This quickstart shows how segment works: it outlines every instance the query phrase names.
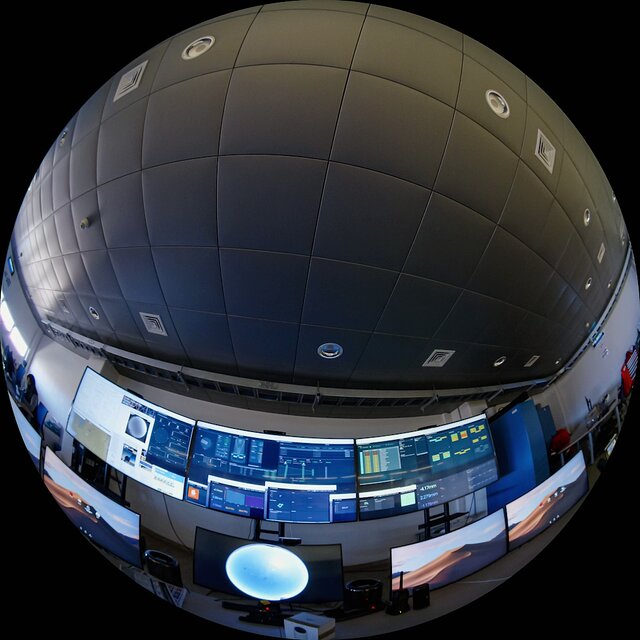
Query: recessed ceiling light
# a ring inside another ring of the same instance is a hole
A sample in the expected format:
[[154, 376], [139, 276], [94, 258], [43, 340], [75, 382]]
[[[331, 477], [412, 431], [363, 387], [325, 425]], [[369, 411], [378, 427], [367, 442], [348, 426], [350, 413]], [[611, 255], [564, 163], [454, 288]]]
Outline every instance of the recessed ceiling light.
[[493, 365], [494, 367], [498, 367], [502, 365], [506, 362], [507, 358], [506, 356], [500, 356], [499, 358], [494, 361]]
[[63, 146], [65, 144], [66, 138], [68, 134], [68, 130], [65, 129], [61, 134], [59, 140], [59, 146]]
[[557, 359], [555, 362], [555, 365], [559, 365], [561, 363], [561, 359]]
[[589, 329], [591, 325], [589, 324], [591, 323], [587, 322], [585, 324], [585, 328]]
[[505, 98], [501, 94], [494, 90], [486, 90], [485, 96], [487, 103], [493, 112], [499, 117], [505, 119], [509, 117], [510, 113], [510, 108]]
[[588, 226], [591, 220], [591, 213], [589, 209], [587, 207], [584, 212], [583, 216], [583, 220], [585, 227]]
[[586, 280], [585, 285], [585, 290], [589, 290], [592, 284], [592, 277], [590, 277]]
[[608, 285], [607, 283], [607, 288], [611, 288], [612, 284], [612, 280], [609, 280]]
[[342, 346], [336, 343], [324, 343], [318, 347], [317, 352], [322, 358], [329, 359], [334, 359], [339, 357], [343, 354], [343, 350]]
[[612, 192], [612, 199], [614, 203], [618, 200], [617, 199], [615, 193]]
[[89, 306], [88, 311], [90, 312], [89, 313], [93, 319], [98, 320], [100, 319], [100, 316], [98, 312], [93, 306]]
[[192, 60], [200, 56], [209, 50], [215, 42], [215, 38], [212, 36], [204, 36], [195, 40], [185, 47], [181, 55], [182, 59], [187, 61]]

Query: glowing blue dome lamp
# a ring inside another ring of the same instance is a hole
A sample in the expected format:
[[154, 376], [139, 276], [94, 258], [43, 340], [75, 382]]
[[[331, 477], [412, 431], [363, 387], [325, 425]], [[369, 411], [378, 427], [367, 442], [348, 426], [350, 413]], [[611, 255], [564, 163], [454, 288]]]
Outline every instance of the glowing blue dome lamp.
[[259, 600], [258, 607], [249, 609], [248, 615], [241, 617], [240, 620], [262, 624], [281, 626], [284, 620], [280, 610], [279, 601], [290, 599], [304, 591], [309, 581], [309, 572], [303, 561], [292, 552], [280, 546], [258, 543], [239, 547], [228, 556], [225, 566], [227, 577], [236, 588], [246, 594]]

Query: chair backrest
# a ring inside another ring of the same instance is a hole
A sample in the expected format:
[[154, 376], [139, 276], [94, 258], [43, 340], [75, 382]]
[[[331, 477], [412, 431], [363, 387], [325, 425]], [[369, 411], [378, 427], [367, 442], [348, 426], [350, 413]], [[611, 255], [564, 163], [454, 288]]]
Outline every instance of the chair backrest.
[[25, 368], [23, 364], [20, 364], [17, 369], [15, 375], [15, 381], [16, 387], [20, 387], [23, 378], [25, 373]]
[[48, 412], [47, 408], [42, 404], [44, 403], [40, 402], [39, 403], [36, 410], [36, 422], [41, 429], [45, 419]]

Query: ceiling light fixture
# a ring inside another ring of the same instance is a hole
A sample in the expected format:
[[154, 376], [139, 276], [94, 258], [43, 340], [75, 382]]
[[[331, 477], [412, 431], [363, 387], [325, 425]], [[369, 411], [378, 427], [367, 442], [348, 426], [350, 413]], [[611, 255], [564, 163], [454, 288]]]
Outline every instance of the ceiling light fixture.
[[506, 361], [507, 359], [507, 357], [503, 355], [504, 356], [501, 356], [494, 361], [493, 366], [496, 367], [502, 366]]
[[555, 362], [555, 365], [560, 365], [561, 361], [561, 359], [557, 359]]
[[607, 288], [610, 289], [612, 285], [612, 280], [609, 280], [608, 285], [607, 283]]
[[215, 42], [215, 38], [212, 36], [204, 36], [195, 40], [186, 46], [181, 55], [182, 59], [187, 61], [192, 60], [200, 56], [209, 50]]
[[591, 219], [591, 214], [590, 209], [586, 208], [583, 215], [583, 221], [586, 228], [590, 223]]
[[588, 278], [585, 283], [585, 287], [584, 285], [585, 290], [589, 290], [592, 284], [592, 277], [588, 277]]
[[342, 346], [336, 343], [323, 343], [318, 347], [317, 352], [320, 357], [327, 359], [334, 359], [339, 357], [343, 354], [343, 350]]
[[100, 318], [100, 316], [98, 312], [93, 306], [89, 306], [88, 311], [89, 309], [89, 313], [94, 320], [99, 320]]
[[487, 103], [493, 112], [500, 118], [505, 119], [509, 117], [510, 113], [510, 108], [505, 98], [501, 94], [494, 90], [486, 90], [485, 96]]

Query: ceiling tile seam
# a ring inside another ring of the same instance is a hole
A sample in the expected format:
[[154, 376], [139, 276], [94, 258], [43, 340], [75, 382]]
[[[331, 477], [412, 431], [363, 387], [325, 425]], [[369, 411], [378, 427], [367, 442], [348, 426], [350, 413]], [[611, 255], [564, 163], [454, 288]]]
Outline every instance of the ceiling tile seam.
[[212, 71], [207, 71], [191, 76], [171, 82], [169, 84], [154, 88], [149, 92], [148, 97], [150, 98], [164, 91], [175, 87], [181, 84], [185, 84], [191, 81], [204, 78], [210, 76], [232, 72], [234, 68], [233, 63], [229, 66], [224, 65], [224, 68], [216, 69]]
[[[172, 40], [172, 41], [196, 29], [201, 29], [217, 24], [258, 13], [265, 5], [256, 5], [252, 7], [246, 7], [246, 13], [235, 15], [223, 14], [222, 16], [218, 16], [184, 29], [168, 39]], [[240, 12], [242, 9], [238, 9]]]
[[[353, 15], [362, 16], [366, 13], [361, 13], [354, 10], [350, 10], [346, 8], [338, 8], [334, 6], [329, 7], [301, 6], [295, 6], [279, 8], [269, 8], [273, 5], [269, 4], [267, 5], [263, 5], [265, 14], [266, 13], [285, 11], [291, 12], [306, 11], [331, 11], [341, 13], [348, 13]], [[372, 5], [368, 4], [367, 6], [367, 10]], [[296, 3], [292, 2], [290, 4], [294, 5]], [[365, 3], [357, 3], [361, 5]]]
[[[390, 304], [392, 298], [399, 284], [401, 277], [404, 273], [406, 268], [409, 256], [415, 245], [417, 236], [427, 214], [433, 195], [434, 191], [431, 190], [420, 220], [415, 229], [413, 238], [405, 255], [402, 266], [396, 277], [394, 285], [383, 308], [379, 314], [370, 336], [360, 354], [351, 374], [348, 379], [347, 384], [351, 381], [353, 374], [357, 371], [363, 356], [367, 350], [374, 334], [379, 326], [382, 319]], [[457, 106], [459, 100], [462, 81], [464, 54], [462, 54], [460, 62], [458, 84], [455, 102], [449, 125], [449, 129], [445, 143], [434, 179], [433, 186], [437, 184], [438, 179], [450, 141]]]
[[[418, 33], [426, 37], [431, 38], [449, 47], [455, 51], [463, 52], [463, 43], [460, 48], [455, 46], [436, 36], [421, 30], [393, 20], [389, 18], [385, 18], [378, 16], [373, 16], [372, 14], [371, 18], [397, 25]], [[455, 29], [448, 27], [455, 33], [462, 36], [461, 42], [464, 43], [464, 34]], [[440, 26], [448, 26], [436, 22]], [[376, 5], [379, 6], [383, 6], [383, 8], [388, 8], [383, 5]]]
[[352, 67], [357, 53], [359, 44], [371, 5], [372, 4], [368, 4], [365, 12], [362, 16], [362, 22], [354, 46], [350, 63], [344, 81], [342, 94], [336, 115], [333, 133], [328, 155], [326, 159], [326, 164], [320, 195], [312, 239], [310, 253], [308, 257], [307, 269], [298, 323], [298, 329], [294, 354], [292, 373], [294, 376], [297, 366], [297, 360], [302, 322], [306, 303], [311, 270], [312, 257], [314, 253], [322, 206], [324, 201], [331, 158], [335, 144], [340, 118], [352, 71]]
[[513, 173], [510, 188], [502, 208], [501, 214], [495, 223], [490, 237], [482, 253], [464, 287], [462, 287], [457, 299], [452, 306], [447, 314], [433, 334], [433, 339], [437, 340], [439, 333], [447, 323], [453, 312], [460, 302], [465, 291], [470, 291], [469, 286], [476, 274], [480, 265], [484, 259], [490, 246], [495, 236], [498, 227], [506, 209], [507, 203], [511, 197], [517, 173], [518, 164], [517, 163]]
[[[220, 239], [219, 220], [220, 190], [220, 161], [219, 161], [221, 142], [225, 116], [227, 100], [235, 71], [234, 69], [247, 36], [254, 24], [256, 19], [263, 9], [265, 5], [261, 5], [251, 21], [245, 33], [239, 46], [230, 72], [225, 90], [219, 124], [217, 153], [218, 159], [216, 162], [216, 237], [218, 244]], [[218, 249], [217, 254], [220, 277], [220, 286], [224, 311], [227, 316], [226, 320], [228, 333], [234, 362], [237, 371], [241, 370], [237, 356], [232, 332], [227, 313], [227, 305], [226, 301], [224, 276], [220, 254]]]

